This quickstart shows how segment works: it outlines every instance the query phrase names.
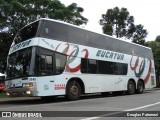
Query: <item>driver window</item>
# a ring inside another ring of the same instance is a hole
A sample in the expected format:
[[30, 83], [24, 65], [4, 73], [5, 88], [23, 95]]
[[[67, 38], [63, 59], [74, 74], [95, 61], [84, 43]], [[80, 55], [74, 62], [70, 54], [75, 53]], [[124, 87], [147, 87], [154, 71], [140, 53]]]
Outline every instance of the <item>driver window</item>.
[[41, 55], [40, 58], [40, 71], [41, 75], [52, 75], [53, 73], [53, 63], [52, 56], [48, 55]]

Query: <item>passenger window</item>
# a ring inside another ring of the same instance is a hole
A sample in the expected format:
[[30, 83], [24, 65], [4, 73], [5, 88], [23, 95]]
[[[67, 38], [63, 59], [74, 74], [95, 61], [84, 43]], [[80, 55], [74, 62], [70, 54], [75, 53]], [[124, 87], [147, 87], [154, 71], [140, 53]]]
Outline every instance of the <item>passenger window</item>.
[[127, 74], [128, 66], [127, 64], [121, 63], [115, 63], [114, 68], [114, 74], [117, 75], [126, 75]]
[[88, 59], [82, 58], [81, 61], [81, 72], [83, 73], [87, 73], [88, 72], [87, 69], [87, 63]]
[[41, 36], [47, 38], [59, 40], [67, 42], [68, 40], [68, 35], [67, 31], [68, 31], [67, 25], [55, 22], [53, 22], [47, 21], [44, 26], [41, 33]]
[[112, 62], [104, 61], [98, 61], [98, 66], [100, 75], [101, 74], [113, 74], [113, 70], [114, 64]]
[[126, 75], [128, 70], [128, 65], [124, 63], [120, 63], [107, 61], [96, 60], [90, 59], [86, 59], [82, 58], [81, 61], [81, 73], [99, 74], [103, 74], [118, 75]]
[[88, 62], [88, 73], [95, 74], [98, 72], [97, 69], [97, 61], [95, 60], [89, 59]]

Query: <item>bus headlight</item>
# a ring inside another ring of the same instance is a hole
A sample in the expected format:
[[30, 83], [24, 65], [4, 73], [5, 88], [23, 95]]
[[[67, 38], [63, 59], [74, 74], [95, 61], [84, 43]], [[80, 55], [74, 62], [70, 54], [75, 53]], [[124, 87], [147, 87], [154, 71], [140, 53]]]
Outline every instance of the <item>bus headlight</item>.
[[26, 94], [30, 95], [31, 93], [31, 91], [26, 91]]
[[5, 94], [8, 96], [11, 94], [7, 93]]

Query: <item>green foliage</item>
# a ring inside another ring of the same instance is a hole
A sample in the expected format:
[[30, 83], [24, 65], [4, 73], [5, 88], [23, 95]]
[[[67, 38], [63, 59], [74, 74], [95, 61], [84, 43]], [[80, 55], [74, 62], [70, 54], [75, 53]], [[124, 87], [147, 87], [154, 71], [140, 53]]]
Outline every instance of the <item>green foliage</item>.
[[158, 35], [155, 40], [156, 42], [160, 42], [160, 35]]
[[137, 25], [134, 24], [134, 17], [130, 15], [127, 9], [128, 8], [124, 8], [118, 9], [120, 8], [116, 7], [115, 8], [107, 10], [106, 14], [102, 14], [102, 19], [100, 19], [100, 25], [104, 26], [102, 28], [104, 33], [110, 35], [115, 35], [118, 39], [120, 36], [120, 38], [124, 37], [122, 38], [132, 39], [133, 42], [140, 44], [144, 44], [144, 38], [148, 35], [147, 30], [145, 30], [141, 24]]
[[133, 35], [133, 40], [131, 40], [135, 43], [139, 44], [144, 45], [145, 41], [144, 39], [147, 35], [147, 33], [148, 35], [147, 30], [143, 29], [143, 25], [139, 24], [140, 25], [136, 25], [136, 27], [135, 31]]
[[7, 97], [5, 93], [0, 93], [0, 98], [6, 98]]
[[76, 3], [72, 3], [71, 5], [66, 6], [63, 4], [58, 0], [0, 0], [0, 47], [0, 72], [4, 72], [4, 71], [6, 67], [6, 59], [8, 52], [10, 46], [14, 37], [18, 30], [27, 24], [40, 18], [46, 18], [44, 17], [60, 20], [65, 21], [72, 24], [79, 25], [86, 24], [88, 20], [84, 17], [81, 15], [84, 10], [82, 7], [77, 6], [77, 4]]

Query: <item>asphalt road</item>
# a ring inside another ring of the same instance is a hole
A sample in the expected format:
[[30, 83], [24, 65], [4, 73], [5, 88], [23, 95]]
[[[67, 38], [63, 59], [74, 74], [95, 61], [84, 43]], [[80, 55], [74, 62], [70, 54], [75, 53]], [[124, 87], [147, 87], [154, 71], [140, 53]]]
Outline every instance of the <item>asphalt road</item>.
[[[51, 101], [42, 101], [41, 99], [37, 97], [23, 98], [4, 98], [0, 99], [0, 110], [1, 112], [8, 111], [16, 111], [24, 113], [26, 112], [24, 111], [40, 112], [38, 111], [42, 112], [42, 118], [28, 118], [31, 119], [43, 120], [44, 119], [43, 115], [43, 111], [48, 111], [46, 115], [57, 116], [55, 117], [45, 117], [45, 119], [50, 120], [103, 120], [120, 120], [118, 119], [125, 120], [155, 120], [159, 120], [160, 118], [160, 117], [130, 117], [123, 117], [121, 114], [125, 114], [126, 116], [127, 112], [129, 116], [133, 114], [131, 111], [134, 111], [139, 113], [137, 114], [142, 114], [142, 112], [137, 112], [140, 111], [155, 111], [152, 113], [157, 114], [159, 110], [160, 111], [160, 89], [156, 89], [158, 90], [147, 91], [146, 90], [144, 94], [126, 95], [115, 95], [117, 96], [110, 95], [107, 97], [102, 97], [98, 94], [83, 96], [82, 96], [80, 100], [74, 101], [68, 101], [63, 97], [58, 97]], [[22, 119], [15, 117], [9, 118], [13, 120]], [[118, 115], [120, 114], [120, 117], [110, 117], [110, 115], [116, 116]], [[8, 118], [0, 118], [0, 120], [8, 120]], [[23, 118], [23, 119], [29, 119], [27, 118]], [[159, 116], [160, 116], [160, 112], [159, 112]], [[53, 112], [48, 112], [51, 111]]]

